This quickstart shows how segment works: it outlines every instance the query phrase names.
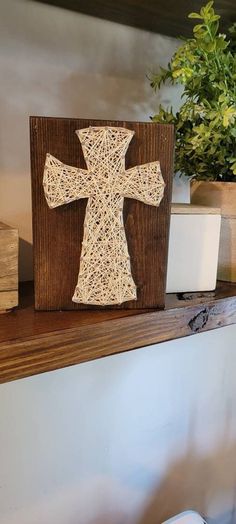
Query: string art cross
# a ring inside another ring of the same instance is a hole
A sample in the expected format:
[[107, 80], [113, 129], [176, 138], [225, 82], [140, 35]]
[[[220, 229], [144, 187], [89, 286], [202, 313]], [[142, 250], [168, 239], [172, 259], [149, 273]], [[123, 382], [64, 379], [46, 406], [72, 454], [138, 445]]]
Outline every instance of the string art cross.
[[123, 208], [124, 198], [132, 198], [153, 206], [158, 206], [162, 199], [165, 186], [158, 161], [148, 163], [125, 170], [125, 155], [134, 132], [125, 128], [117, 127], [90, 127], [76, 132], [81, 143], [87, 170], [69, 166], [64, 164], [50, 154], [46, 156], [43, 180], [45, 196], [49, 207], [54, 208], [82, 198], [88, 198], [84, 223], [84, 230], [78, 278], [72, 301], [79, 303], [98, 305], [110, 305], [119, 304], [137, 298], [136, 286], [132, 277], [130, 259], [124, 227], [123, 218]]

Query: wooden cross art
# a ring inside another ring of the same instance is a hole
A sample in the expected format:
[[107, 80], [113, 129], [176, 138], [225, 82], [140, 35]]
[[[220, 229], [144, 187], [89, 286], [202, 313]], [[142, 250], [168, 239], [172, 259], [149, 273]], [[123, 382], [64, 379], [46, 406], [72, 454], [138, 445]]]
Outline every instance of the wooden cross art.
[[125, 170], [125, 155], [134, 132], [123, 127], [106, 127], [90, 127], [76, 131], [80, 141], [88, 170], [67, 166], [51, 155], [47, 153], [43, 180], [45, 196], [49, 207], [54, 208], [82, 198], [88, 199], [84, 224], [84, 230], [78, 280], [72, 300], [77, 303], [97, 305], [109, 305], [120, 304], [137, 298], [136, 286], [132, 277], [130, 260], [123, 222], [123, 208], [124, 198], [132, 198], [153, 206], [158, 206], [162, 199], [165, 185], [162, 177], [159, 160]]

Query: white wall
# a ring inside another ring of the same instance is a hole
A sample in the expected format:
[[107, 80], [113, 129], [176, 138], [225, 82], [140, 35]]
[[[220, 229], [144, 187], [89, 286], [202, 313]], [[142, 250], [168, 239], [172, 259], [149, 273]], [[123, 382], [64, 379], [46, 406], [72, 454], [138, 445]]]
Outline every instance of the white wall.
[[[213, 332], [120, 355], [0, 386], [0, 524], [159, 524], [166, 516], [192, 506], [206, 513], [214, 524], [235, 524], [235, 424], [235, 326]], [[19, 226], [21, 238], [21, 277], [31, 277], [31, 224], [28, 119], [29, 114], [147, 120], [158, 104], [144, 75], [157, 64], [165, 65], [176, 47], [175, 40], [23, 0], [1, 0], [0, 5], [0, 95], [1, 109], [0, 132], [0, 218]], [[165, 88], [158, 99], [177, 103], [179, 95], [175, 90]], [[183, 197], [182, 188], [177, 186], [177, 198]]]
[[236, 386], [235, 375], [236, 359], [235, 344], [236, 326], [220, 329], [220, 330], [146, 348], [0, 386], [1, 427], [0, 432], [0, 492], [1, 524], [159, 524], [166, 518], [187, 508], [193, 508], [206, 514], [209, 523], [234, 524], [236, 520], [235, 508], [236, 464]]

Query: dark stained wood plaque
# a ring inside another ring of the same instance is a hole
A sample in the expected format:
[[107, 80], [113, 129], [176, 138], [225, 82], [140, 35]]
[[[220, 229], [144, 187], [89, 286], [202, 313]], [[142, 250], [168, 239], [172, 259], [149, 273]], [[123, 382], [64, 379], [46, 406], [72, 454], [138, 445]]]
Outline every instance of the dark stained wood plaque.
[[83, 304], [75, 304], [72, 299], [78, 277], [85, 211], [87, 200], [83, 199], [52, 209], [48, 208], [43, 189], [43, 173], [46, 154], [49, 153], [65, 164], [86, 169], [81, 145], [74, 131], [91, 126], [111, 126], [124, 127], [136, 132], [126, 153], [126, 168], [159, 160], [164, 180], [166, 185], [163, 200], [158, 208], [130, 199], [124, 199], [124, 222], [131, 262], [132, 273], [137, 289], [137, 300], [126, 302], [119, 306], [105, 307], [130, 309], [153, 308], [160, 309], [164, 307], [166, 279], [172, 181], [174, 138], [174, 126], [149, 123], [41, 117], [30, 117], [33, 225], [35, 296], [35, 309], [40, 310], [54, 310], [95, 309], [99, 307]]

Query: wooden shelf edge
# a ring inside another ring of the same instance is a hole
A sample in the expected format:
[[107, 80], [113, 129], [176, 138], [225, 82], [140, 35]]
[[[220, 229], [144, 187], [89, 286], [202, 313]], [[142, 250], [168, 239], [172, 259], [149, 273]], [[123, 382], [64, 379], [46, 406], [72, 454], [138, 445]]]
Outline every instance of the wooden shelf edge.
[[[162, 311], [156, 311], [126, 316], [105, 320], [95, 323], [90, 322], [84, 325], [42, 333], [21, 337], [0, 343], [0, 383], [6, 382], [58, 369], [103, 357], [195, 334], [236, 323], [236, 285], [235, 287], [235, 295], [221, 298], [210, 298], [205, 302], [196, 304], [193, 300], [180, 307], [169, 308]], [[82, 312], [76, 312], [78, 316]]]
[[[167, 4], [164, 0], [159, 0], [155, 2], [152, 0], [58, 0], [36, 0], [42, 3], [61, 8], [103, 19], [157, 33], [179, 38], [180, 35], [187, 37], [192, 36], [192, 29], [193, 25], [192, 21], [187, 18], [188, 13], [192, 11], [200, 10], [203, 2], [200, 0], [179, 0], [179, 2]], [[236, 9], [234, 0], [215, 0], [215, 10], [222, 16], [221, 23], [221, 30], [226, 32], [230, 25], [234, 22]]]

